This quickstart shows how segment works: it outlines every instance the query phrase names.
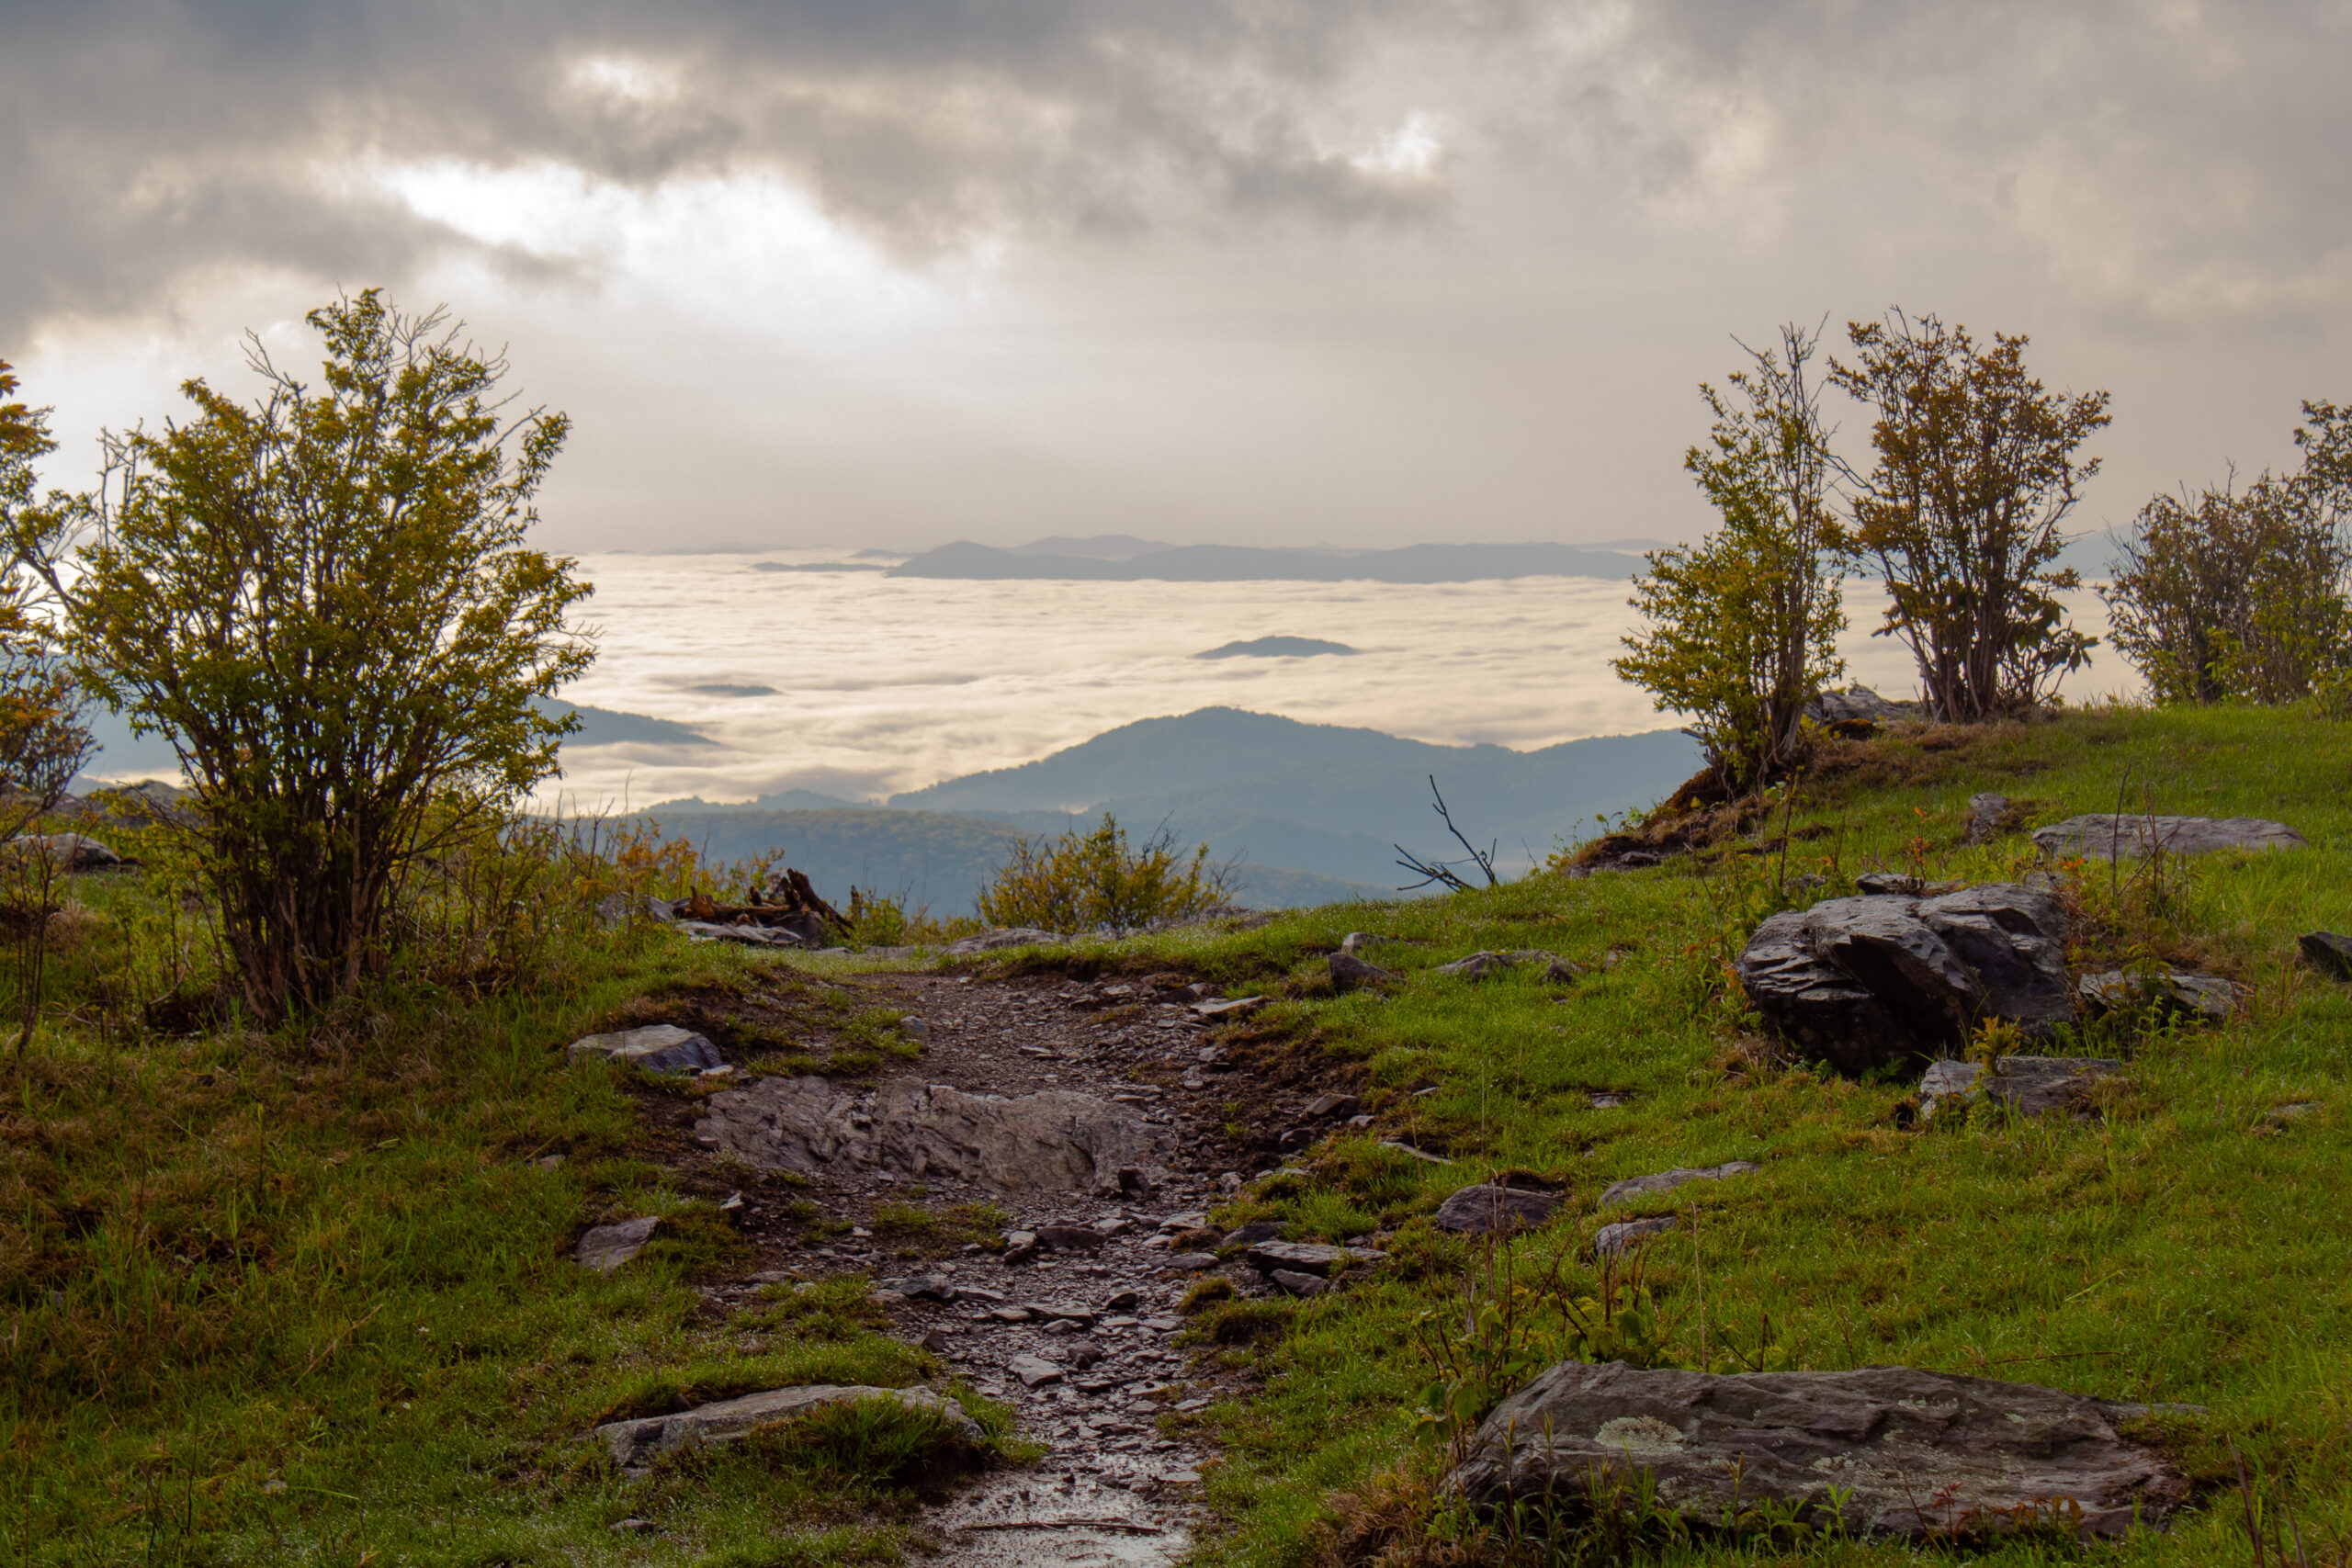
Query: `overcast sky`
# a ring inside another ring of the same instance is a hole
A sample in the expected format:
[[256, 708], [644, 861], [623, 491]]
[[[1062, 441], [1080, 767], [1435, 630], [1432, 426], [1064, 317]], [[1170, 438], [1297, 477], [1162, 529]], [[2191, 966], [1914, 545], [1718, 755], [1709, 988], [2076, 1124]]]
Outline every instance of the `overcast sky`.
[[300, 312], [340, 290], [384, 284], [405, 304], [444, 302], [513, 358], [522, 388], [578, 421], [545, 507], [548, 542], [570, 548], [920, 545], [1116, 530], [1184, 541], [1365, 544], [1686, 535], [1703, 523], [1679, 457], [1703, 427], [1695, 389], [1786, 319], [1841, 322], [1893, 305], [2033, 335], [2032, 362], [2054, 388], [2112, 389], [2115, 419], [2082, 523], [2122, 523], [2152, 490], [2285, 460], [2299, 398], [2352, 398], [2352, 4], [2198, 3], [1373, 0], [938, 0], [132, 3], [0, 0], [0, 352], [58, 416], [57, 482], [85, 481], [98, 426], [167, 415], [187, 374], [241, 388], [236, 337], [254, 327], [288, 360], [311, 356]]

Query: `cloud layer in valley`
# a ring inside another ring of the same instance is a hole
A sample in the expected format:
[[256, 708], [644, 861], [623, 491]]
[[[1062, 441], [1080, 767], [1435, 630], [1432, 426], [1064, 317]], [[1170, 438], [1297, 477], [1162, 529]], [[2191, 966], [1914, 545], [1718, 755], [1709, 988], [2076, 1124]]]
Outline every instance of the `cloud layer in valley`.
[[1558, 3], [948, 4], [180, 5], [98, 0], [12, 7], [0, 73], [9, 157], [0, 161], [0, 344], [71, 436], [167, 410], [175, 379], [198, 369], [233, 384], [238, 328], [295, 347], [300, 310], [334, 290], [385, 282], [418, 303], [445, 298], [488, 339], [508, 343], [527, 389], [582, 419], [548, 513], [557, 536], [578, 547], [1017, 538], [1111, 530], [1250, 543], [1672, 535], [1699, 520], [1677, 461], [1699, 425], [1692, 388], [1781, 319], [1863, 316], [1892, 303], [2036, 334], [2036, 361], [2054, 385], [2112, 387], [2118, 418], [2088, 523], [2120, 521], [2151, 489], [2282, 458], [2297, 398], [2334, 395], [2352, 299], [2351, 16], [2338, 4]]

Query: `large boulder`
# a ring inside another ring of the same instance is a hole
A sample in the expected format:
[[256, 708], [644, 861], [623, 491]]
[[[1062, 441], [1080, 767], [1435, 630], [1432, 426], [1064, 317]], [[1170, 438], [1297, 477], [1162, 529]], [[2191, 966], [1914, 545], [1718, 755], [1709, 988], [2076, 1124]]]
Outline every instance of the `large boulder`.
[[1765, 1504], [1792, 1507], [1821, 1523], [1837, 1491], [1846, 1531], [1920, 1540], [1984, 1534], [2078, 1519], [2084, 1530], [2114, 1537], [2136, 1523], [2158, 1524], [2185, 1500], [2187, 1483], [2160, 1451], [2117, 1431], [2146, 1408], [2030, 1385], [1887, 1367], [1854, 1371], [1722, 1375], [1564, 1361], [1505, 1401], [1484, 1421], [1451, 1482], [1469, 1500], [1492, 1506], [1514, 1500], [1568, 1502], [1591, 1490], [1652, 1477], [1658, 1504], [1703, 1523]]
[[2303, 836], [2281, 823], [2248, 818], [2215, 818], [2121, 814], [2085, 814], [2033, 831], [2032, 840], [2044, 853], [2109, 860], [2145, 857], [2153, 843], [2167, 854], [2194, 855], [2218, 851], [2308, 847]]
[[967, 1093], [950, 1087], [899, 1080], [865, 1095], [815, 1076], [776, 1077], [710, 1097], [694, 1132], [705, 1147], [730, 1151], [755, 1165], [814, 1175], [838, 1170], [886, 1169], [910, 1178], [940, 1177], [984, 1182], [1007, 1190], [1099, 1190], [1116, 1184], [1123, 1168], [1143, 1170], [1164, 1164], [1172, 1134], [1168, 1127], [1145, 1122], [1134, 1108], [1074, 1091], [1049, 1090], [1012, 1099]]
[[736, 1440], [761, 1427], [803, 1416], [825, 1406], [869, 1400], [887, 1401], [937, 1417], [944, 1432], [977, 1449], [986, 1440], [980, 1427], [956, 1403], [927, 1389], [891, 1389], [869, 1386], [810, 1385], [770, 1391], [708, 1404], [684, 1412], [612, 1423], [597, 1427], [616, 1466], [628, 1473], [641, 1474], [658, 1457], [684, 1447]]
[[1849, 1074], [1948, 1055], [1984, 1017], [2017, 1021], [2031, 1037], [2044, 1034], [2073, 1017], [2073, 996], [2064, 960], [2069, 921], [2051, 893], [2019, 884], [1995, 884], [1921, 898], [1877, 895], [1827, 900], [1809, 909], [1774, 915], [1759, 925], [1737, 963], [1742, 985], [1752, 1004], [1788, 1036]]

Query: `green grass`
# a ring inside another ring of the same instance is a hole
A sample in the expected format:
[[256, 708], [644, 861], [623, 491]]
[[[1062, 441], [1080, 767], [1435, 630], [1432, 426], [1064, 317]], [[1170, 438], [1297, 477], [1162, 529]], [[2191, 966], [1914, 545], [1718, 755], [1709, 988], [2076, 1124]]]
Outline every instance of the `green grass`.
[[[1341, 1536], [1467, 1562], [1496, 1553], [1434, 1502], [1435, 1451], [1412, 1436], [1429, 1335], [1501, 1279], [1589, 1294], [1600, 1287], [1580, 1258], [1609, 1181], [1669, 1167], [1756, 1158], [1762, 1171], [1610, 1213], [1683, 1216], [1643, 1264], [1676, 1359], [1772, 1340], [1804, 1368], [1895, 1362], [2206, 1408], [2165, 1425], [2199, 1499], [2169, 1535], [2080, 1551], [2029, 1540], [1990, 1554], [2242, 1564], [2247, 1552], [2228, 1442], [2319, 1559], [2352, 1541], [2351, 993], [2292, 960], [2299, 931], [2352, 926], [2352, 816], [2346, 730], [2300, 713], [2098, 710], [2036, 724], [1845, 747], [1750, 839], [1802, 830], [1781, 859], [1731, 853], [1578, 881], [1553, 875], [1440, 900], [1294, 912], [1253, 931], [1204, 928], [997, 961], [997, 968], [1174, 969], [1277, 998], [1226, 1035], [1228, 1055], [1287, 1079], [1355, 1083], [1378, 1125], [1314, 1147], [1217, 1218], [1278, 1218], [1299, 1239], [1382, 1233], [1391, 1260], [1331, 1296], [1273, 1307], [1201, 1299], [1186, 1330], [1202, 1357], [1250, 1372], [1254, 1392], [1204, 1413], [1226, 1456], [1209, 1473], [1204, 1562], [1306, 1563]], [[908, 1047], [843, 958], [799, 965], [641, 933], [573, 932], [522, 984], [481, 985], [418, 966], [312, 1028], [166, 1038], [143, 1026], [136, 1001], [205, 977], [203, 934], [140, 878], [82, 878], [48, 1022], [0, 1104], [0, 1561], [66, 1563], [836, 1563], [893, 1561], [912, 1548], [921, 1490], [897, 1433], [850, 1427], [816, 1445], [736, 1444], [624, 1480], [582, 1436], [595, 1421], [791, 1382], [942, 1382], [927, 1354], [882, 1338], [859, 1281], [765, 1291], [727, 1318], [703, 1309], [694, 1280], [740, 1257], [707, 1194], [679, 1186], [638, 1144], [637, 1085], [560, 1055], [588, 1029], [677, 1016], [750, 1060], [895, 1055]], [[2161, 881], [2092, 866], [2074, 875], [2087, 961], [2189, 960], [2250, 985], [2251, 1011], [2222, 1031], [2086, 1032], [2059, 1048], [2132, 1057], [2103, 1121], [1913, 1127], [1907, 1082], [1853, 1082], [1780, 1058], [1726, 988], [1723, 966], [1757, 919], [1882, 864], [1985, 881], [2029, 868], [2026, 840], [1962, 848], [1968, 795], [1987, 787], [2033, 801], [2031, 822], [2113, 807], [2285, 819], [2312, 848], [2168, 866]], [[1562, 1213], [1498, 1258], [1433, 1230], [1426, 1214], [1453, 1187], [1508, 1168], [1561, 1184]], [[611, 1278], [580, 1271], [568, 1250], [584, 1224], [658, 1210], [669, 1235]], [[1565, 987], [1523, 975], [1473, 984], [1427, 972], [1478, 948], [1555, 950], [1589, 970]], [[1351, 928], [1414, 939], [1374, 954], [1404, 976], [1386, 990], [1331, 995], [1323, 959]], [[889, 1223], [919, 1252], [989, 1219], [909, 1205]], [[1786, 1544], [1642, 1547], [1658, 1558], [1778, 1559]], [[1912, 1551], [1829, 1542], [1809, 1555], [1888, 1562]], [[1385, 1137], [1446, 1155], [1442, 1168], [1376, 1146]], [[2290, 1100], [2321, 1107], [2281, 1128], [2265, 1118]]]
[[[746, 1250], [711, 1204], [636, 1152], [635, 1085], [615, 1068], [566, 1063], [560, 1047], [584, 1032], [673, 1012], [657, 998], [696, 998], [698, 1025], [741, 1014], [742, 1043], [795, 1000], [823, 992], [738, 952], [647, 933], [572, 933], [526, 988], [488, 995], [410, 974], [315, 1027], [177, 1039], [146, 1033], [131, 1010], [90, 1029], [88, 997], [113, 975], [128, 995], [157, 991], [159, 902], [137, 877], [84, 877], [72, 890], [75, 946], [60, 960], [52, 992], [84, 1016], [53, 1021], [7, 1082], [0, 1139], [0, 1328], [9, 1351], [0, 1401], [0, 1561], [42, 1563], [384, 1562], [519, 1563], [863, 1562], [897, 1557], [914, 1495], [894, 1472], [783, 1462], [775, 1452], [692, 1456], [628, 1481], [585, 1435], [595, 1422], [785, 1384], [824, 1381], [904, 1386], [943, 1374], [928, 1353], [881, 1337], [862, 1280], [821, 1287], [807, 1303], [759, 1303], [729, 1322], [703, 1310], [695, 1279], [741, 1269]], [[607, 1278], [579, 1269], [569, 1252], [586, 1224], [643, 1212], [668, 1217], [645, 1253]], [[654, 1534], [615, 1534], [622, 1517], [651, 1519]], [[856, 1008], [814, 1008], [812, 1028]]]

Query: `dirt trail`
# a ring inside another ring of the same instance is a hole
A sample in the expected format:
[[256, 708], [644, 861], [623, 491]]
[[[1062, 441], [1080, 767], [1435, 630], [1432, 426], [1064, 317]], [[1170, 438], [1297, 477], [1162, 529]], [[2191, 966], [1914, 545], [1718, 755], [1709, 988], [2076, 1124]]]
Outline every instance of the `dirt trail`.
[[[696, 1119], [695, 1148], [676, 1151], [696, 1185], [745, 1187], [744, 1230], [761, 1252], [762, 1270], [710, 1292], [715, 1307], [731, 1307], [764, 1283], [860, 1271], [873, 1276], [899, 1337], [926, 1344], [983, 1392], [1017, 1410], [1023, 1435], [1050, 1450], [1035, 1465], [997, 1467], [925, 1517], [948, 1564], [1155, 1564], [1175, 1561], [1193, 1540], [1202, 1466], [1212, 1454], [1197, 1415], [1235, 1375], [1173, 1346], [1180, 1297], [1205, 1270], [1170, 1265], [1204, 1240], [1199, 1229], [1242, 1156], [1222, 1133], [1222, 1107], [1234, 1096], [1250, 1100], [1251, 1124], [1272, 1125], [1288, 1098], [1227, 1077], [1225, 1053], [1172, 985], [1080, 984], [1053, 976], [1004, 980], [930, 975], [863, 976], [860, 987], [922, 1020], [923, 1055], [883, 1067], [863, 1105], [922, 1084], [1012, 1099], [1048, 1090], [1087, 1094], [1121, 1109], [1155, 1146], [1150, 1189], [1117, 1193], [1116, 1172], [1073, 1190], [1011, 1190], [930, 1168], [914, 1176], [860, 1163], [844, 1153], [812, 1166], [802, 1151], [806, 1186], [744, 1182], [745, 1169], [717, 1156], [712, 1106], [752, 1102], [751, 1090], [670, 1113], [676, 1133]], [[915, 1201], [933, 1212], [986, 1201], [1006, 1212], [1005, 1231], [1041, 1235], [1033, 1255], [1001, 1255], [976, 1246], [925, 1259], [888, 1235], [807, 1235], [780, 1212], [794, 1198], [851, 1223], [871, 1217], [880, 1204]], [[1236, 1262], [1218, 1269], [1249, 1295], [1270, 1288]], [[837, 1127], [864, 1129], [864, 1111], [837, 1110]]]

